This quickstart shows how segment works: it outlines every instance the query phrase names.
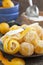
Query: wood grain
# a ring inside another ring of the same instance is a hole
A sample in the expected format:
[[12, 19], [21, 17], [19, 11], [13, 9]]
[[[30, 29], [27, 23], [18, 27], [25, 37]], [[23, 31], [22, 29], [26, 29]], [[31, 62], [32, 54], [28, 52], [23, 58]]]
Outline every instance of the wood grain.
[[[20, 3], [20, 13], [24, 12], [29, 5], [28, 0], [14, 0]], [[43, 0], [33, 0], [33, 3], [39, 7], [40, 11], [43, 11]]]

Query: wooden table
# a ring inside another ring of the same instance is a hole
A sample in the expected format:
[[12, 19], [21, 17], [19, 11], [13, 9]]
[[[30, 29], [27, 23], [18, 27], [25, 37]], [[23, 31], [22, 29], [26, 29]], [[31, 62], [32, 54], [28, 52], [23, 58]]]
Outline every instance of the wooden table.
[[[27, 18], [23, 15], [22, 16], [20, 15], [17, 20], [18, 23], [22, 25], [23, 24], [30, 24], [38, 22], [36, 21], [37, 22], [33, 21], [32, 21]], [[43, 27], [43, 21], [39, 21], [38, 23]], [[39, 15], [43, 16], [43, 11], [40, 11]]]
[[[16, 1], [20, 3], [20, 13], [24, 12], [29, 5], [28, 0], [14, 0], [12, 1]], [[38, 6], [41, 11], [43, 11], [43, 0], [33, 0], [33, 3]]]

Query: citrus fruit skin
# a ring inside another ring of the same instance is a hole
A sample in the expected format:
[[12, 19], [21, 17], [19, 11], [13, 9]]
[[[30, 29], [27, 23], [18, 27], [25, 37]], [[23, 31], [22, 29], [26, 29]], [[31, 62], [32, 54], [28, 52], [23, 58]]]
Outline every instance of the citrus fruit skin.
[[0, 26], [0, 31], [3, 35], [4, 34], [9, 31], [9, 25], [6, 23], [1, 23]]
[[4, 43], [3, 46], [4, 51], [9, 54], [14, 54], [18, 52], [20, 48], [20, 45], [18, 41], [12, 38], [7, 38]]
[[10, 61], [6, 58], [4, 57], [1, 51], [0, 52], [0, 60], [3, 64], [4, 65], [25, 65], [25, 61], [22, 59], [18, 58], [14, 58]]
[[23, 59], [17, 58], [15, 58], [11, 60], [12, 64], [15, 65], [25, 65], [25, 61]]
[[12, 30], [16, 30], [20, 28], [20, 26], [16, 25], [14, 25], [10, 27], [10, 32]]
[[10, 0], [3, 0], [2, 3], [3, 8], [7, 8], [14, 7], [14, 3]]

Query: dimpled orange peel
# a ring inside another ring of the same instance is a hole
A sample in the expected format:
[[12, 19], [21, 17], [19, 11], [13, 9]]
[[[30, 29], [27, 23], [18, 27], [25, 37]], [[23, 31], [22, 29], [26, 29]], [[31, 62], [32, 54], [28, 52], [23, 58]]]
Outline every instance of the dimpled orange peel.
[[14, 7], [14, 3], [10, 0], [3, 0], [2, 3], [3, 8], [7, 8]]
[[22, 59], [18, 58], [14, 58], [10, 61], [6, 58], [4, 57], [1, 51], [0, 52], [0, 62], [1, 60], [2, 64], [7, 65], [25, 65], [25, 61]]
[[3, 35], [4, 34], [9, 31], [9, 27], [8, 23], [3, 22], [3, 23], [0, 24], [0, 31]]
[[25, 61], [23, 59], [17, 58], [15, 58], [11, 60], [12, 64], [17, 65], [25, 65]]

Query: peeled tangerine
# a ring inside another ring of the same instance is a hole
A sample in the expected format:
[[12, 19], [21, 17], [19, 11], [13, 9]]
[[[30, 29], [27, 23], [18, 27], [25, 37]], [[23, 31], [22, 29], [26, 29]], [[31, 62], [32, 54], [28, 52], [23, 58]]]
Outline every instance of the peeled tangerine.
[[42, 28], [40, 35], [40, 39], [43, 40], [43, 30]]
[[7, 8], [14, 7], [14, 3], [10, 0], [3, 0], [2, 4], [4, 8]]
[[35, 48], [35, 53], [38, 54], [43, 54], [43, 40], [38, 40], [38, 41]]
[[35, 47], [37, 40], [39, 40], [40, 39], [36, 32], [34, 30], [30, 30], [24, 37], [24, 40], [27, 42], [32, 43]]
[[21, 38], [21, 34], [19, 33], [9, 36], [5, 34], [5, 35], [1, 37], [2, 42], [4, 43], [4, 41], [8, 38], [12, 38], [16, 40], [20, 43], [24, 41], [24, 40], [25, 39]]
[[37, 23], [35, 23], [29, 26], [33, 29], [31, 30], [35, 30], [40, 38], [41, 39], [43, 39], [42, 35], [43, 37], [43, 28]]
[[24, 43], [21, 43], [20, 47], [20, 51], [21, 55], [27, 56], [31, 56], [34, 52], [34, 46], [31, 44], [26, 42], [22, 42]]
[[15, 39], [20, 43], [23, 41], [23, 38], [21, 38], [21, 34], [19, 33], [12, 35], [11, 37]]
[[37, 23], [36, 23], [29, 25], [23, 24], [21, 27], [25, 29], [25, 28], [29, 27], [33, 30], [37, 32], [35, 33], [37, 33], [41, 40], [43, 40], [43, 28]]
[[7, 38], [9, 39], [6, 39], [3, 45], [3, 48], [6, 53], [10, 54], [14, 54], [18, 52], [20, 48], [19, 42], [12, 38]]
[[22, 43], [24, 40], [24, 38], [20, 38], [21, 36], [21, 34], [19, 33], [16, 34], [11, 37], [17, 40], [18, 40], [19, 43]]
[[6, 23], [1, 23], [0, 26], [0, 31], [3, 35], [4, 34], [9, 31], [9, 25]]

